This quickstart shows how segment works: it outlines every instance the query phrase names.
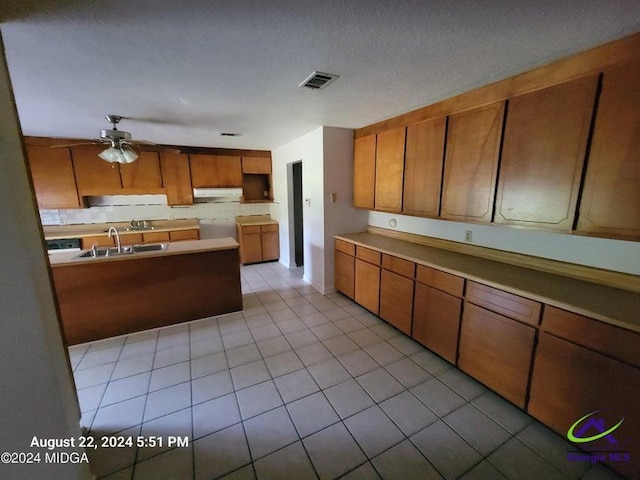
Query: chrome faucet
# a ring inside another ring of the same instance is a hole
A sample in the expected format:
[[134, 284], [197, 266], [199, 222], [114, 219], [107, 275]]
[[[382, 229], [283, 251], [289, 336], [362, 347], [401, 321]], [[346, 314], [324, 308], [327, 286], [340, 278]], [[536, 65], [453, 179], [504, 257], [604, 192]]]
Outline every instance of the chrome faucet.
[[108, 237], [111, 238], [112, 234], [114, 234], [116, 238], [117, 253], [122, 253], [122, 250], [120, 238], [118, 230], [114, 227], [113, 226], [109, 228], [108, 233]]

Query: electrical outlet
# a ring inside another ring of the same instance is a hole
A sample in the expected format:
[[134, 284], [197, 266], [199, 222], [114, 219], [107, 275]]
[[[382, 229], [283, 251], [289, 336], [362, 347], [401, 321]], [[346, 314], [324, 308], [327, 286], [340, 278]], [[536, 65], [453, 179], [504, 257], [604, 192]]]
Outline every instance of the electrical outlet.
[[470, 230], [465, 230], [465, 242], [471, 243], [472, 241], [472, 231]]

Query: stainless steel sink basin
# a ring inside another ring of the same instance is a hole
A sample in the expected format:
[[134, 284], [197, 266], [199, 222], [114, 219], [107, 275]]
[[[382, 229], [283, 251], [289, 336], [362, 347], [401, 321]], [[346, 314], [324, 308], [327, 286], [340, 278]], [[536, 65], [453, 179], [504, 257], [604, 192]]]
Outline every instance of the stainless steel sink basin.
[[130, 255], [137, 253], [156, 251], [164, 251], [167, 247], [167, 243], [157, 244], [135, 245], [122, 247], [121, 252], [118, 252], [116, 247], [100, 248], [86, 251], [76, 257], [77, 258], [99, 258], [115, 256]]
[[163, 244], [153, 244], [139, 245], [135, 245], [132, 247], [134, 252], [139, 252], [158, 251], [162, 251], [166, 250], [167, 246], [166, 242]]

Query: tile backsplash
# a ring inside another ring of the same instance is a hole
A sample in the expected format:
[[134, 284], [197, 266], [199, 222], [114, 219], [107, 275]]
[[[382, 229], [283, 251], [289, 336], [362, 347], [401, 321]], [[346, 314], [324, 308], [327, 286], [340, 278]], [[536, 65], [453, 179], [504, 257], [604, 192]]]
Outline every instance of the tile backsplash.
[[252, 203], [244, 204], [237, 202], [207, 202], [181, 207], [172, 207], [165, 205], [125, 205], [93, 206], [89, 208], [81, 209], [40, 210], [40, 217], [43, 225], [63, 225], [100, 223], [129, 221], [133, 219], [144, 220], [189, 219], [194, 218], [201, 219], [232, 220], [239, 215], [266, 215], [270, 213], [271, 204], [267, 203]]

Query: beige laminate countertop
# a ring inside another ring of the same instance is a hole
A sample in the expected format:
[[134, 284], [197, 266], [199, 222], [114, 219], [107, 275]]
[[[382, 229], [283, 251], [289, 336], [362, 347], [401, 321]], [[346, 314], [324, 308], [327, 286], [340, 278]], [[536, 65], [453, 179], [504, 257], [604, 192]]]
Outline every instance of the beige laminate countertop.
[[45, 240], [50, 240], [72, 238], [82, 238], [92, 236], [105, 234], [111, 226], [117, 228], [120, 235], [183, 230], [187, 230], [199, 228], [199, 223], [197, 219], [184, 219], [180, 220], [154, 220], [150, 222], [153, 228], [149, 229], [125, 230], [130, 226], [129, 222], [104, 223], [98, 224], [67, 225], [45, 226], [43, 228]]
[[278, 221], [271, 219], [269, 215], [255, 215], [251, 216], [242, 216], [236, 217], [236, 223], [240, 226], [265, 225], [278, 224]]
[[77, 257], [88, 250], [69, 252], [56, 252], [49, 255], [49, 260], [52, 267], [59, 267], [89, 263], [93, 264], [105, 262], [135, 260], [136, 259], [171, 255], [190, 254], [204, 252], [237, 249], [240, 245], [231, 237], [218, 238], [201, 240], [193, 240], [167, 243], [167, 250], [142, 252], [130, 254], [115, 255], [107, 257], [91, 258], [92, 257], [80, 258]]
[[640, 294], [628, 291], [520, 267], [459, 253], [412, 243], [366, 232], [338, 235], [334, 237], [431, 267], [550, 305], [634, 331], [640, 332]]

